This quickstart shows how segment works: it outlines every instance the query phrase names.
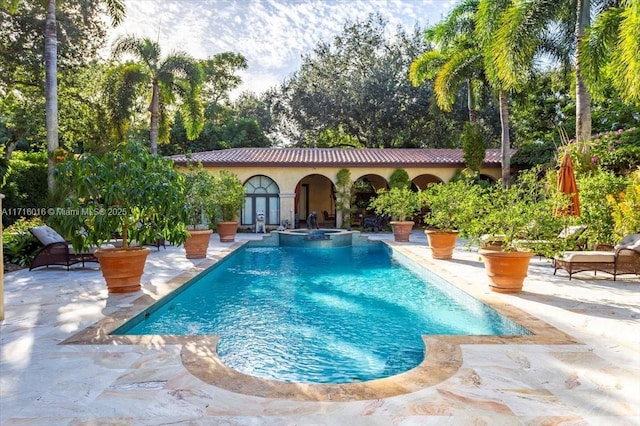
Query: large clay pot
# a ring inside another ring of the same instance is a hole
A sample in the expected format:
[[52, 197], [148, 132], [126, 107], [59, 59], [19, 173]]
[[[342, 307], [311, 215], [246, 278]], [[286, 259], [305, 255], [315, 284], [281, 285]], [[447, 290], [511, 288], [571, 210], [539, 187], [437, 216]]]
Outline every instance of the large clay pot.
[[454, 231], [446, 232], [435, 229], [425, 229], [424, 231], [427, 237], [432, 253], [432, 258], [437, 259], [451, 259], [456, 243], [458, 235], [458, 231]]
[[213, 231], [208, 229], [206, 230], [188, 230], [189, 236], [184, 243], [184, 247], [187, 259], [200, 259], [206, 257], [210, 239], [210, 237]]
[[134, 247], [126, 249], [116, 248], [99, 249], [94, 253], [99, 262], [103, 276], [106, 282], [109, 293], [126, 293], [139, 291], [141, 288], [141, 279], [148, 254], [150, 253], [150, 249], [142, 247]]
[[490, 286], [492, 291], [503, 293], [515, 293], [522, 290], [524, 280], [527, 274], [530, 259], [533, 255], [533, 252], [523, 251], [506, 252], [494, 250], [480, 249], [479, 252], [484, 261], [486, 271], [491, 282]]
[[238, 225], [237, 220], [232, 222], [217, 222], [217, 230], [221, 242], [234, 242], [237, 231]]
[[391, 221], [390, 224], [392, 228], [395, 242], [409, 242], [410, 235], [414, 225], [414, 221]]

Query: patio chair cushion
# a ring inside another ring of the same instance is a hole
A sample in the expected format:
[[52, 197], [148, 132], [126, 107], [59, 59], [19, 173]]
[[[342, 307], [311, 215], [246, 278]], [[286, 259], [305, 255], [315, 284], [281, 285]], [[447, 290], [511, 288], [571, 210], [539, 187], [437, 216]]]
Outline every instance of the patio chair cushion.
[[572, 239], [576, 239], [588, 228], [584, 225], [573, 225], [565, 227], [558, 235], [557, 238]]
[[578, 263], [613, 263], [615, 260], [615, 256], [614, 252], [596, 251], [567, 251], [562, 253], [555, 257], [555, 259], [565, 262]]
[[635, 234], [631, 234], [624, 237], [615, 247], [616, 251], [620, 249], [625, 248], [633, 250], [640, 252], [640, 233]]
[[49, 226], [39, 226], [31, 228], [30, 232], [45, 246], [56, 243], [66, 243], [65, 239], [58, 233]]

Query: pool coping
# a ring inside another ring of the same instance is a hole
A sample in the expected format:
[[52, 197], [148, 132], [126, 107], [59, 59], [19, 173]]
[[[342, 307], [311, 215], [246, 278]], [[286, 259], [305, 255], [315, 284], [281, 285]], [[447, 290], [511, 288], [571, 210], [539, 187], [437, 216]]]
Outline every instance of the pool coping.
[[422, 336], [425, 347], [425, 357], [422, 363], [409, 371], [382, 379], [344, 384], [322, 384], [281, 382], [245, 375], [226, 366], [217, 355], [216, 348], [219, 339], [218, 335], [180, 336], [143, 336], [111, 335], [112, 332], [168, 294], [174, 291], [248, 242], [244, 241], [235, 243], [216, 255], [203, 260], [190, 270], [180, 274], [167, 283], [162, 292], [155, 298], [148, 294], [143, 294], [129, 304], [121, 305], [119, 309], [60, 343], [62, 345], [138, 345], [152, 347], [162, 345], [181, 345], [181, 360], [184, 367], [194, 376], [206, 383], [229, 391], [253, 396], [301, 401], [352, 401], [378, 399], [407, 394], [439, 384], [456, 374], [463, 362], [461, 345], [486, 344], [500, 344], [571, 345], [580, 343], [575, 339], [547, 323], [505, 302], [496, 295], [489, 293], [450, 273], [430, 258], [420, 256], [406, 249], [408, 243], [396, 243], [392, 241], [381, 241], [394, 251], [425, 267], [476, 299], [490, 306], [501, 314], [531, 331], [533, 335], [503, 336], [466, 336], [434, 335]]

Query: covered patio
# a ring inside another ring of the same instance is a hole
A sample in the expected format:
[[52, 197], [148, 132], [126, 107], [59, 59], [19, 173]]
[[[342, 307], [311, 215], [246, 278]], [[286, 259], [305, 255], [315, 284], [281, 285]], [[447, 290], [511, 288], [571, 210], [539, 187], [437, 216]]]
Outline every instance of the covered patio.
[[[352, 224], [371, 214], [366, 207], [370, 198], [381, 188], [388, 188], [390, 175], [397, 169], [406, 170], [414, 190], [423, 189], [431, 182], [447, 182], [458, 172], [466, 167], [461, 149], [352, 149], [330, 148], [236, 148], [171, 156], [178, 167], [184, 167], [190, 162], [200, 163], [213, 173], [221, 169], [229, 170], [238, 176], [245, 186], [246, 199], [241, 215], [241, 227], [252, 228], [258, 213], [264, 213], [267, 227], [272, 230], [281, 225], [297, 228], [304, 225], [306, 219], [312, 211], [316, 211], [320, 222], [326, 227], [342, 227], [342, 217], [336, 213], [336, 193], [337, 173], [342, 169], [349, 169], [357, 206], [353, 214]], [[487, 180], [496, 181], [501, 175], [501, 149], [487, 149], [480, 177]]]

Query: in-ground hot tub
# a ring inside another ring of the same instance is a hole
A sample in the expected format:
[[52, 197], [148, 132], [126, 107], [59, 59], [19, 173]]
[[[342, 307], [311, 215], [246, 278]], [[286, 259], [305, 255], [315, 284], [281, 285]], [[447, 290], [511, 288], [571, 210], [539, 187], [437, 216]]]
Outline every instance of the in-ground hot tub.
[[353, 241], [354, 235], [353, 231], [349, 231], [340, 229], [292, 229], [294, 230], [278, 231], [279, 237], [279, 246], [300, 247], [328, 248], [337, 247], [353, 246]]

